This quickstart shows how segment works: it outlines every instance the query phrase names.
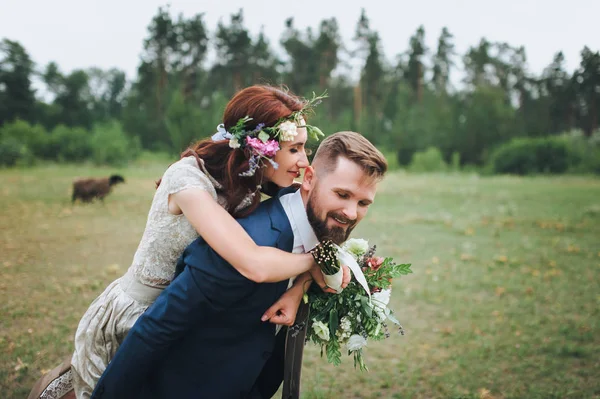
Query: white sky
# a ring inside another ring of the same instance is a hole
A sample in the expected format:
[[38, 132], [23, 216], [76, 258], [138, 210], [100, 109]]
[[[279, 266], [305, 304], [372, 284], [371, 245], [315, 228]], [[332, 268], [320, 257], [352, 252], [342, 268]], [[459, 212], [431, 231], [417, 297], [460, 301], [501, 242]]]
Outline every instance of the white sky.
[[[484, 35], [489, 41], [504, 41], [515, 46], [524, 45], [527, 53], [529, 70], [537, 75], [550, 63], [554, 54], [561, 49], [565, 53], [567, 69], [571, 71], [578, 66], [580, 50], [586, 45], [595, 51], [600, 50], [600, 31], [598, 20], [600, 13], [600, 0], [507, 0], [501, 1], [479, 0], [369, 0], [301, 0], [276, 1], [272, 0], [241, 1], [237, 0], [170, 0], [171, 15], [182, 13], [187, 17], [203, 12], [210, 32], [214, 32], [220, 18], [229, 25], [229, 16], [240, 8], [244, 9], [245, 24], [255, 38], [262, 27], [274, 48], [283, 55], [279, 42], [286, 18], [294, 15], [295, 27], [303, 31], [309, 25], [316, 31], [321, 20], [336, 16], [344, 42], [349, 48], [362, 7], [365, 8], [372, 28], [379, 32], [387, 61], [394, 61], [397, 55], [407, 50], [409, 38], [421, 23], [425, 28], [427, 45], [433, 53], [441, 28], [446, 25], [453, 35], [457, 51], [461, 56], [471, 46], [475, 46]], [[105, 69], [116, 67], [125, 71], [130, 79], [135, 76], [143, 41], [147, 34], [147, 26], [159, 7], [168, 3], [156, 0], [0, 0], [0, 37], [18, 41], [25, 47], [34, 61], [41, 66], [55, 60], [63, 72], [95, 66]], [[457, 60], [458, 66], [462, 68], [462, 62]]]

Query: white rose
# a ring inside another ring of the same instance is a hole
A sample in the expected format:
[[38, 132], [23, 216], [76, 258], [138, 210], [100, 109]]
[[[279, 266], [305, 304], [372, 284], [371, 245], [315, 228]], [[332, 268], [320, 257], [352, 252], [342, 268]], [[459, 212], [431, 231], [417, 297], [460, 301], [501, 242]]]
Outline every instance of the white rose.
[[343, 249], [351, 253], [357, 260], [367, 252], [369, 248], [368, 241], [363, 239], [358, 239], [354, 238], [346, 241], [343, 245]]
[[378, 316], [381, 321], [385, 320], [389, 311], [387, 308], [387, 306], [390, 300], [391, 294], [391, 289], [385, 289], [383, 290], [372, 294], [371, 302], [371, 306]]
[[313, 320], [313, 325], [312, 327], [316, 335], [320, 338], [325, 341], [329, 341], [330, 337], [329, 328], [322, 322]]
[[229, 147], [235, 149], [239, 148], [240, 146], [240, 144], [237, 138], [231, 138], [229, 141]]
[[360, 335], [356, 335], [356, 334], [350, 337], [347, 344], [347, 348], [349, 352], [356, 351], [361, 349], [365, 346], [367, 345], [367, 340]]
[[298, 133], [297, 132], [297, 125], [294, 123], [290, 121], [285, 121], [279, 125], [280, 134], [279, 135], [279, 141], [290, 141], [294, 140]]

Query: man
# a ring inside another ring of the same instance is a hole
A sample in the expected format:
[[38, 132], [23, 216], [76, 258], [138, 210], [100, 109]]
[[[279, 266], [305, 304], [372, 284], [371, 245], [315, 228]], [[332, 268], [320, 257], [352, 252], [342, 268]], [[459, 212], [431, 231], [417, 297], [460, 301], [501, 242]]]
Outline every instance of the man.
[[[294, 319], [295, 315], [274, 315], [284, 301], [296, 301], [292, 308], [297, 309], [307, 278], [299, 278], [284, 296], [288, 282], [258, 284], [246, 279], [227, 263], [200, 238], [186, 248], [177, 266], [179, 275], [135, 324], [97, 385], [92, 398], [269, 398], [276, 392], [283, 378], [283, 356], [284, 334], [276, 334], [275, 326], [263, 320]], [[356, 132], [340, 132], [325, 139], [315, 155], [312, 168], [307, 168], [301, 188], [295, 192], [286, 192], [264, 202], [252, 215], [238, 221], [258, 245], [277, 247], [288, 251], [311, 250], [320, 240], [329, 239], [341, 244], [365, 215], [376, 194], [376, 189], [387, 168], [385, 158], [370, 142]]]

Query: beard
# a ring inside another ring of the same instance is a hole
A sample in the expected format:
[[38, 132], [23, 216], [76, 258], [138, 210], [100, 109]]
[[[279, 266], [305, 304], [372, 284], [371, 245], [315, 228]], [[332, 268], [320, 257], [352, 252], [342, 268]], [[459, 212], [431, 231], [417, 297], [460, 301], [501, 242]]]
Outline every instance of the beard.
[[313, 198], [316, 197], [316, 188], [307, 201], [306, 211], [308, 220], [313, 230], [319, 241], [330, 240], [336, 244], [340, 245], [347, 240], [356, 225], [356, 220], [350, 221], [346, 228], [337, 226], [329, 227], [326, 220], [330, 217], [334, 217], [341, 220], [347, 220], [347, 218], [340, 214], [333, 212], [329, 212], [325, 215], [324, 219], [320, 219], [317, 215], [322, 213]]

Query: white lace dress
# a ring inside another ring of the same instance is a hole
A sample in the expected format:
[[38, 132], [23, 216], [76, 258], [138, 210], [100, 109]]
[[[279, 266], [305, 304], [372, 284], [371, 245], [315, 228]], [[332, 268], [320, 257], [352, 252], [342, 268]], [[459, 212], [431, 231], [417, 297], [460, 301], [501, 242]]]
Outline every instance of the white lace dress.
[[77, 398], [89, 398], [97, 382], [128, 332], [139, 317], [170, 282], [174, 274], [176, 262], [183, 251], [198, 235], [184, 215], [174, 215], [168, 212], [168, 199], [169, 195], [191, 187], [199, 187], [209, 192], [218, 201], [215, 186], [219, 186], [206, 171], [200, 170], [195, 157], [186, 157], [170, 166], [165, 173], [159, 186], [155, 193], [142, 239], [134, 256], [133, 262], [126, 274], [109, 285], [103, 293], [93, 302], [80, 321], [75, 337], [75, 350], [72, 360], [73, 383]]

